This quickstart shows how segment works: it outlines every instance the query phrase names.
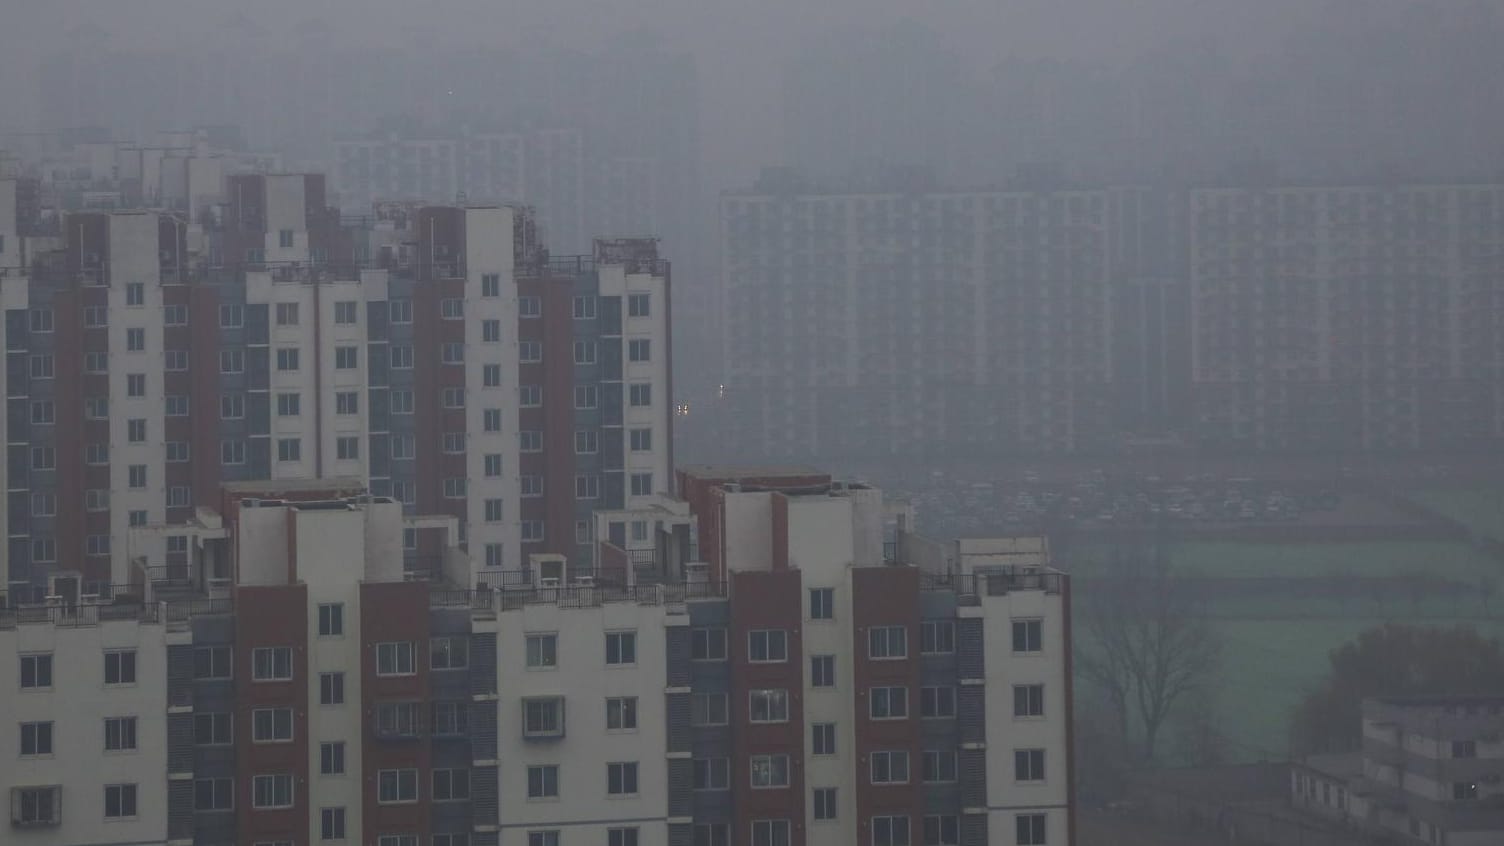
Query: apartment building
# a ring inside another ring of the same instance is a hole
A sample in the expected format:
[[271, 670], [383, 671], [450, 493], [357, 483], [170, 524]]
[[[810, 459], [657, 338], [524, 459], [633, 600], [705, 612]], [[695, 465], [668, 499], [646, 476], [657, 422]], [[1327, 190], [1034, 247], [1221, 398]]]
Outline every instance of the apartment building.
[[1504, 186], [1482, 184], [1198, 189], [1191, 191], [1191, 366], [1194, 429], [1200, 442], [1231, 448], [1297, 451], [1487, 449], [1504, 437], [1504, 377], [1499, 351], [1504, 348], [1504, 301], [1499, 243], [1504, 240]]
[[[224, 205], [205, 224], [154, 211], [70, 213], [51, 239], [36, 239], [26, 284], [5, 286], [7, 367], [8, 577], [13, 592], [51, 593], [55, 578], [96, 595], [129, 576], [124, 537], [132, 526], [185, 522], [228, 481], [355, 477], [414, 512], [451, 514], [460, 520], [461, 545], [495, 568], [542, 550], [578, 555], [592, 553], [589, 514], [595, 507], [623, 507], [670, 484], [669, 269], [651, 241], [603, 241], [595, 255], [549, 260], [527, 211], [506, 207], [416, 207], [400, 221], [344, 221], [327, 205], [323, 176], [248, 174], [227, 178]], [[409, 566], [423, 569], [439, 552], [409, 537]], [[182, 563], [183, 549], [162, 549], [167, 564]]]
[[1294, 765], [1291, 775], [1291, 801], [1296, 807], [1313, 814], [1402, 842], [1470, 846], [1497, 843], [1504, 834], [1504, 813], [1497, 804], [1504, 786], [1504, 699], [1497, 697], [1405, 697], [1364, 700], [1362, 711], [1363, 749], [1358, 754], [1313, 756]]
[[1100, 449], [1113, 439], [1113, 292], [1121, 277], [1141, 274], [1116, 242], [1123, 205], [1107, 190], [943, 192], [922, 181], [914, 186], [836, 194], [777, 182], [722, 197], [723, 425], [735, 446], [754, 456], [1064, 453]]
[[[0, 787], [11, 799], [10, 843], [361, 843], [383, 846], [726, 844], [1071, 844], [1069, 577], [1050, 569], [1042, 540], [1022, 538], [935, 543], [902, 531], [904, 511], [885, 505], [880, 492], [809, 471], [692, 468], [679, 476], [685, 494], [599, 516], [648, 524], [637, 554], [602, 540], [598, 568], [540, 552], [518, 569], [488, 568], [458, 547], [459, 521], [450, 515], [407, 515], [400, 504], [342, 480], [226, 483], [216, 507], [202, 507], [190, 523], [137, 528], [131, 543], [148, 551], [160, 536], [185, 538], [190, 560], [176, 570], [133, 555], [132, 581], [109, 602], [57, 602], [0, 610], [0, 677], [15, 685], [17, 730], [0, 733]], [[442, 557], [433, 571], [410, 571], [402, 546], [408, 530], [434, 535]]]

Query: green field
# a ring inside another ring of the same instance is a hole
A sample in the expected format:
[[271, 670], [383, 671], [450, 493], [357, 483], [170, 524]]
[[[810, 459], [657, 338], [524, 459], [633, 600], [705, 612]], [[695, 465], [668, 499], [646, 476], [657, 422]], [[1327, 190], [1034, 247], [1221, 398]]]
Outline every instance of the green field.
[[[1229, 740], [1228, 754], [1241, 761], [1285, 757], [1288, 753], [1288, 715], [1305, 692], [1326, 674], [1328, 653], [1366, 629], [1391, 621], [1440, 625], [1473, 624], [1492, 636], [1504, 636], [1504, 588], [1486, 604], [1477, 586], [1489, 576], [1504, 584], [1504, 567], [1464, 542], [1416, 541], [1337, 543], [1276, 543], [1197, 541], [1173, 544], [1169, 553], [1180, 569], [1205, 577], [1234, 579], [1265, 577], [1296, 579], [1338, 576], [1405, 577], [1421, 573], [1450, 584], [1452, 589], [1411, 593], [1402, 579], [1372, 593], [1359, 588], [1352, 596], [1337, 598], [1301, 591], [1298, 582], [1279, 594], [1225, 596], [1210, 602], [1207, 610], [1223, 640], [1223, 671], [1216, 697], [1217, 723]], [[1504, 521], [1478, 493], [1426, 495], [1424, 503], [1482, 530], [1491, 525], [1504, 535]], [[1071, 551], [1067, 567], [1084, 577], [1083, 592], [1090, 592], [1090, 577], [1108, 568], [1106, 550], [1082, 546]]]

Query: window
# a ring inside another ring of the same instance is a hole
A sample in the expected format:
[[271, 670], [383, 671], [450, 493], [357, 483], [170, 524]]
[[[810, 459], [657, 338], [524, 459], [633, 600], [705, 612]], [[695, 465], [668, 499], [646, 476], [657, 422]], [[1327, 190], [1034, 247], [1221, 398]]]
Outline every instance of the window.
[[482, 334], [482, 341], [486, 343], [498, 343], [501, 339], [501, 322], [496, 319], [486, 319], [481, 322]]
[[575, 500], [595, 500], [600, 497], [600, 476], [575, 476]]
[[489, 298], [500, 296], [500, 275], [494, 273], [490, 274], [482, 274], [481, 283], [481, 296]]
[[892, 686], [870, 688], [869, 694], [869, 715], [873, 720], [892, 719], [904, 719], [908, 717], [907, 702], [907, 688]]
[[50, 470], [55, 468], [56, 456], [54, 447], [33, 447], [31, 455], [31, 466], [33, 470]]
[[463, 304], [463, 300], [456, 298], [447, 298], [440, 301], [440, 306], [441, 318], [449, 320], [454, 320], [463, 319], [464, 313]]
[[233, 780], [229, 778], [201, 778], [194, 781], [194, 811], [228, 811], [233, 809]]
[[292, 779], [291, 774], [271, 774], [269, 775], [254, 775], [253, 780], [253, 789], [252, 806], [257, 809], [291, 808], [293, 802]]
[[358, 347], [345, 345], [335, 347], [335, 368], [341, 370], [350, 370], [358, 368]]
[[414, 651], [412, 642], [383, 642], [377, 644], [377, 676], [387, 676], [410, 675], [415, 673]]
[[434, 846], [470, 846], [470, 834], [463, 832], [456, 832], [452, 833], [444, 833], [434, 834], [432, 842]]
[[503, 518], [503, 500], [499, 498], [488, 498], [483, 502], [484, 518], [486, 522], [501, 522]]
[[835, 683], [835, 655], [817, 655], [811, 657], [811, 687], [833, 687]]
[[902, 626], [877, 626], [869, 629], [869, 658], [877, 660], [885, 660], [902, 659], [907, 657], [907, 630]]
[[812, 723], [812, 755], [836, 755], [836, 728], [835, 723]]
[[837, 788], [815, 788], [812, 793], [813, 817], [815, 821], [827, 821], [837, 819]]
[[[86, 540], [86, 555], [93, 556], [105, 556], [110, 554], [110, 535], [87, 535]], [[146, 511], [133, 510], [128, 513], [128, 524], [132, 526], [144, 525], [146, 521]]]
[[697, 824], [693, 826], [691, 846], [731, 846], [730, 829], [727, 823], [714, 823], [712, 824]]
[[84, 324], [85, 328], [102, 328], [108, 325], [108, 306], [87, 306], [84, 310]]
[[298, 371], [300, 368], [300, 350], [296, 347], [289, 347], [276, 349], [277, 370], [287, 372]]
[[650, 349], [650, 340], [646, 339], [634, 339], [629, 341], [629, 361], [634, 362], [647, 362], [651, 360]]
[[1020, 782], [1033, 781], [1043, 781], [1045, 777], [1045, 749], [1020, 749], [1014, 751], [1015, 767], [1015, 780]]
[[417, 835], [405, 834], [391, 834], [377, 836], [377, 846], [419, 846]]
[[200, 646], [194, 648], [194, 679], [199, 680], [230, 679], [232, 675], [232, 649], [228, 646]]
[[446, 670], [463, 669], [468, 667], [468, 650], [469, 642], [466, 636], [435, 637], [431, 639], [431, 654], [430, 665], [432, 670]]
[[453, 801], [462, 801], [470, 799], [470, 772], [466, 769], [435, 769], [432, 773], [432, 798], [434, 802]]
[[959, 842], [959, 826], [957, 817], [953, 816], [930, 815], [925, 817], [923, 821], [923, 846], [957, 846]]
[[55, 407], [52, 400], [36, 400], [31, 403], [31, 423], [41, 425], [54, 423], [55, 417]]
[[104, 679], [106, 685], [130, 685], [136, 683], [136, 650], [107, 651], [104, 655]]
[[345, 742], [337, 741], [335, 742], [321, 742], [320, 747], [320, 775], [341, 775], [345, 773]]
[[[285, 249], [291, 249], [294, 245], [294, 231], [290, 229], [281, 229], [279, 232], [279, 247]], [[296, 304], [293, 304], [294, 312], [293, 324], [296, 324]]]
[[30, 357], [30, 379], [50, 379], [54, 377], [54, 357], [49, 354], [35, 354]]
[[168, 304], [163, 307], [164, 315], [164, 325], [169, 326], [186, 326], [188, 323], [188, 317], [187, 306], [183, 304]]
[[646, 452], [652, 450], [652, 430], [649, 428], [635, 428], [630, 430], [630, 450], [634, 452]]
[[1043, 685], [1015, 685], [1013, 689], [1014, 695], [1014, 717], [1044, 717], [1044, 707], [1043, 698], [1044, 692]]
[[1476, 741], [1470, 740], [1453, 740], [1451, 746], [1451, 756], [1454, 758], [1473, 758], [1477, 757]]
[[455, 365], [464, 363], [464, 348], [462, 343], [454, 342], [448, 342], [441, 345], [441, 361], [445, 364]]
[[725, 693], [711, 693], [709, 694], [693, 694], [691, 700], [691, 725], [696, 726], [709, 726], [726, 725], [728, 721], [728, 699]]
[[277, 303], [275, 307], [275, 317], [276, 325], [281, 326], [297, 326], [299, 323], [299, 303]]
[[232, 717], [231, 713], [195, 713], [194, 718], [194, 744], [200, 746], [220, 746], [233, 744]]
[[636, 383], [629, 386], [629, 405], [632, 407], [650, 407], [652, 404], [652, 399], [651, 384], [645, 383]]
[[323, 637], [338, 636], [343, 635], [343, 603], [320, 603], [318, 607], [318, 634]]
[[751, 846], [790, 846], [790, 824], [788, 820], [754, 820], [751, 824], [752, 841]]
[[630, 477], [631, 496], [650, 496], [653, 492], [653, 473], [633, 473]]
[[541, 363], [543, 354], [541, 342], [535, 341], [521, 341], [519, 344], [519, 362], [524, 364], [531, 363]]
[[173, 417], [177, 417], [188, 416], [189, 412], [188, 396], [184, 395], [169, 395], [164, 398], [164, 412], [166, 416]]
[[239, 419], [244, 417], [244, 395], [239, 393], [227, 393], [220, 396], [220, 416], [224, 419]]
[[51, 308], [37, 308], [30, 311], [30, 332], [35, 333], [48, 333], [54, 331], [54, 315]]
[[238, 374], [244, 372], [244, 351], [238, 349], [220, 350], [220, 373], [225, 374]]
[[753, 630], [748, 633], [748, 661], [753, 662], [781, 662], [787, 660], [787, 633], [782, 630]]
[[585, 429], [575, 430], [575, 450], [576, 454], [595, 454], [598, 450], [598, 433], [594, 430]]
[[187, 486], [170, 486], [167, 492], [167, 507], [172, 508], [188, 507], [191, 503], [191, 488]]
[[104, 815], [106, 819], [123, 819], [137, 817], [137, 784], [118, 784], [105, 786], [105, 810]]
[[56, 496], [51, 493], [34, 493], [31, 497], [31, 512], [33, 516], [42, 517], [54, 516], [56, 512]]
[[418, 778], [416, 769], [391, 769], [378, 771], [378, 802], [382, 804], [390, 804], [408, 802], [416, 802], [418, 798]]
[[501, 386], [502, 378], [501, 364], [485, 364], [482, 369], [483, 383], [483, 387], [490, 388], [496, 388]]
[[345, 702], [344, 687], [344, 672], [320, 672], [320, 705], [341, 705]]
[[125, 287], [126, 295], [126, 305], [133, 307], [144, 305], [144, 283], [127, 283]]
[[714, 627], [693, 628], [691, 635], [691, 654], [692, 660], [701, 661], [725, 661], [727, 656], [727, 632], [725, 628]]
[[611, 666], [617, 666], [636, 665], [636, 632], [611, 632], [606, 634], [605, 644], [606, 650], [606, 665]]
[[321, 809], [320, 839], [325, 841], [344, 840], [346, 835], [346, 809], [342, 807]]
[[462, 477], [451, 477], [443, 480], [443, 497], [450, 499], [460, 499], [466, 497], [466, 479]]
[[536, 697], [523, 699], [523, 732], [525, 737], [561, 737], [564, 733], [563, 699], [559, 697]]
[[[85, 446], [85, 463], [94, 466], [104, 465], [109, 463], [109, 445], [105, 443], [90, 443]], [[47, 469], [51, 469], [50, 462]], [[52, 455], [49, 451], [48, 456]]]
[[530, 474], [519, 475], [519, 492], [522, 497], [538, 497], [543, 495], [544, 489], [544, 477], [540, 475]]
[[872, 846], [910, 846], [910, 835], [909, 816], [873, 816], [871, 820], [871, 828]]
[[[526, 453], [536, 453], [542, 451], [542, 432], [535, 430], [521, 430], [519, 434], [520, 451]], [[499, 428], [499, 411], [498, 413], [498, 430]]]
[[11, 797], [12, 807], [11, 815], [13, 825], [31, 827], [47, 825], [54, 826], [61, 823], [61, 786], [48, 786], [46, 787], [12, 787]]
[[608, 697], [606, 701], [606, 726], [608, 731], [635, 731], [637, 727], [637, 697]]
[[39, 537], [32, 540], [31, 555], [32, 563], [49, 563], [56, 561], [55, 539], [48, 537]]
[[389, 321], [394, 324], [410, 324], [412, 320], [411, 299], [390, 299], [388, 305]]
[[921, 653], [928, 654], [946, 654], [955, 652], [955, 629], [953, 621], [926, 621], [921, 624]]
[[293, 738], [293, 714], [291, 708], [258, 708], [252, 710], [253, 743], [290, 742]]
[[952, 718], [956, 717], [956, 691], [954, 687], [948, 686], [932, 686], [921, 688], [921, 718], [931, 719]]
[[1014, 620], [1012, 624], [1012, 631], [1013, 653], [1033, 653], [1042, 651], [1042, 620]]
[[595, 319], [597, 316], [597, 297], [590, 295], [583, 295], [573, 297], [573, 317], [578, 320], [587, 319]]
[[186, 350], [166, 350], [164, 353], [164, 370], [172, 372], [182, 372], [189, 370], [188, 353]]
[[282, 438], [277, 440], [278, 462], [297, 462], [301, 460], [301, 440], [297, 438]]
[[109, 415], [109, 406], [108, 397], [86, 397], [84, 401], [84, 414], [86, 418], [100, 420], [107, 419]]
[[25, 757], [53, 755], [53, 724], [50, 720], [44, 722], [24, 722], [20, 724], [20, 755]]
[[870, 758], [870, 779], [872, 784], [898, 784], [907, 783], [909, 779], [909, 765], [908, 752], [904, 750], [873, 751]]
[[452, 737], [465, 735], [468, 729], [468, 706], [466, 702], [450, 701], [433, 702], [432, 710], [431, 729], [432, 734], [437, 737]]
[[221, 304], [219, 311], [219, 320], [220, 328], [241, 328], [243, 324], [243, 306], [239, 304]]
[[336, 325], [355, 325], [358, 321], [358, 311], [357, 302], [353, 301], [338, 301], [334, 303], [334, 321]]
[[53, 656], [49, 654], [34, 654], [21, 656], [20, 665], [20, 688], [25, 689], [50, 689], [52, 685], [53, 663]]
[[693, 760], [692, 768], [693, 772], [693, 789], [697, 791], [722, 791], [730, 789], [729, 778], [729, 758], [719, 757], [717, 758], [698, 758]]
[[483, 457], [483, 472], [486, 477], [491, 478], [501, 477], [502, 473], [502, 454], [485, 454]]
[[932, 783], [953, 782], [957, 781], [957, 756], [955, 750], [925, 750], [922, 754], [922, 781]]
[[109, 353], [100, 351], [84, 352], [84, 369], [86, 373], [95, 374], [103, 374], [108, 372], [108, 367]]
[[1016, 831], [1016, 843], [1020, 846], [1046, 846], [1046, 816], [1042, 814], [1020, 814], [1015, 817]]
[[259, 647], [252, 650], [253, 668], [253, 681], [284, 681], [292, 679], [292, 656], [290, 647]]
[[[1479, 796], [1479, 790], [1477, 782], [1454, 782], [1452, 791], [1453, 795], [1453, 800], [1459, 801], [1476, 800]], [[1323, 783], [1323, 793], [1326, 794], [1328, 786]]]
[[410, 345], [392, 344], [389, 348], [390, 368], [395, 369], [411, 369], [413, 365], [413, 349]]
[[639, 830], [635, 827], [608, 828], [607, 846], [639, 846]]
[[765, 723], [786, 722], [788, 718], [788, 698], [787, 691], [783, 689], [754, 689], [749, 692], [749, 721], [755, 723]]
[[559, 769], [557, 765], [539, 765], [527, 767], [527, 799], [551, 799], [558, 798], [559, 780]]
[[358, 436], [342, 436], [336, 438], [336, 458], [339, 460], [358, 460], [360, 456], [359, 441]]
[[593, 341], [575, 341], [573, 347], [573, 360], [576, 365], [592, 365], [596, 363], [597, 359], [597, 344]]
[[538, 385], [520, 385], [519, 390], [520, 406], [525, 408], [538, 407], [542, 406], [542, 387]]
[[245, 463], [246, 453], [246, 443], [242, 440], [223, 440], [221, 444], [221, 463], [228, 465], [239, 465]]
[[189, 442], [183, 441], [170, 441], [165, 443], [165, 453], [166, 461], [170, 463], [183, 463], [189, 461], [191, 456], [191, 448]]
[[752, 755], [750, 762], [750, 784], [753, 789], [786, 788], [789, 783], [789, 759], [787, 755], [779, 754], [777, 755]]
[[608, 796], [621, 796], [636, 795], [638, 791], [638, 762], [612, 762], [607, 764], [608, 776]]

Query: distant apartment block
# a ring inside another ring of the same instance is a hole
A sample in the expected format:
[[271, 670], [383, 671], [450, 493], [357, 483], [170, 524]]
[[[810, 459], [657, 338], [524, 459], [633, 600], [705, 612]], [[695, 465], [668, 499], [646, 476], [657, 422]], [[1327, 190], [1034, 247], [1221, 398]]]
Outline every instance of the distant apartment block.
[[[71, 213], [45, 234], [23, 237], [15, 220], [27, 182], [1, 182], [0, 256], [19, 255], [4, 284], [6, 350], [7, 578], [13, 593], [51, 594], [59, 577], [103, 596], [129, 576], [126, 536], [133, 527], [187, 522], [226, 482], [349, 477], [416, 513], [443, 513], [459, 519], [459, 545], [492, 566], [515, 565], [537, 550], [591, 558], [593, 509], [625, 507], [667, 489], [670, 483], [669, 268], [653, 241], [602, 241], [593, 255], [549, 258], [526, 211], [510, 207], [414, 206], [408, 214], [350, 222], [328, 207], [322, 175], [231, 175], [222, 190], [228, 199], [201, 223], [161, 211]], [[408, 565], [421, 569], [439, 553], [409, 535]], [[170, 565], [187, 560], [179, 540], [159, 551]]]
[[1498, 843], [1504, 836], [1504, 812], [1498, 801], [1504, 790], [1504, 697], [1408, 697], [1366, 700], [1363, 705], [1363, 748], [1361, 754], [1313, 756], [1293, 766], [1290, 788], [1293, 805], [1311, 813], [1400, 842], [1470, 846]]
[[[602, 540], [597, 567], [543, 552], [514, 567], [493, 568], [462, 550], [455, 516], [407, 514], [401, 504], [338, 480], [230, 483], [188, 522], [137, 528], [131, 538], [147, 549], [153, 536], [186, 537], [190, 556], [181, 567], [135, 558], [129, 583], [109, 600], [68, 595], [0, 611], [0, 667], [12, 726], [0, 734], [0, 788], [11, 801], [6, 843], [362, 843], [376, 846], [833, 844], [1071, 844], [1069, 577], [1050, 568], [1043, 542], [1027, 538], [934, 542], [903, 532], [903, 511], [884, 504], [881, 493], [806, 470], [691, 469], [679, 476], [684, 493], [598, 517], [605, 523], [648, 520], [645, 535], [628, 549]], [[433, 536], [440, 558], [421, 575], [408, 569], [401, 538], [410, 529]]]

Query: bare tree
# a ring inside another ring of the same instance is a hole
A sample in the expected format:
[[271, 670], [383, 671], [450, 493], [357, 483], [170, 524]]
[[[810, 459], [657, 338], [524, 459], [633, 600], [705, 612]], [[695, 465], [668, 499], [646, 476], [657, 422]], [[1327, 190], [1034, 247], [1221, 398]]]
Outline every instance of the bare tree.
[[1085, 677], [1097, 686], [1114, 713], [1119, 733], [1128, 740], [1141, 730], [1141, 753], [1144, 761], [1153, 761], [1164, 726], [1176, 707], [1194, 693], [1205, 692], [1215, 681], [1221, 654], [1220, 643], [1204, 615], [1189, 582], [1161, 555], [1151, 556], [1137, 550], [1117, 555], [1109, 573], [1091, 586], [1083, 614], [1087, 640], [1078, 658]]

